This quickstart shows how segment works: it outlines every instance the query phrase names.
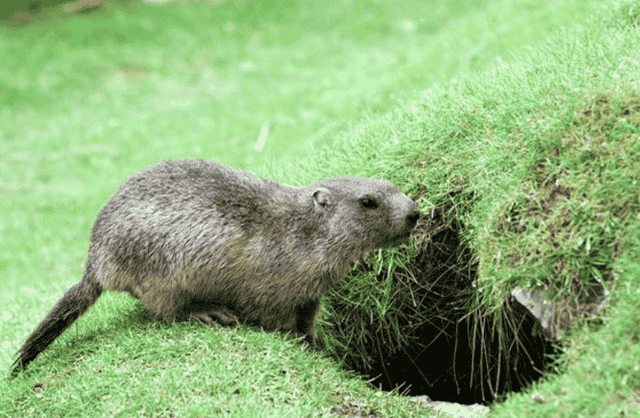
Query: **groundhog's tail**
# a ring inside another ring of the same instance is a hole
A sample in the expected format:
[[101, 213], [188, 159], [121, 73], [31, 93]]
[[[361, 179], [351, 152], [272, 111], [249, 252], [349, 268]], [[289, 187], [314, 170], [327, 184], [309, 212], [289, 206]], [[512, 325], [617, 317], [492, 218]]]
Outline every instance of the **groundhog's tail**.
[[18, 352], [18, 358], [13, 362], [11, 376], [14, 376], [22, 370], [44, 350], [67, 328], [95, 302], [103, 291], [100, 284], [90, 279], [85, 276], [81, 281], [70, 288], [56, 304], [33, 332]]

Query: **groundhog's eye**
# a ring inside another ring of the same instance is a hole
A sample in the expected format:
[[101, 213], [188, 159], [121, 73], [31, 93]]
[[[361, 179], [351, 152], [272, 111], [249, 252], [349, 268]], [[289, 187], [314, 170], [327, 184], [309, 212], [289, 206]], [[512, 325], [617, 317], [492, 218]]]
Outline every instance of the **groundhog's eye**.
[[368, 209], [376, 209], [378, 206], [378, 202], [374, 199], [369, 197], [365, 197], [365, 198], [360, 199], [360, 203], [363, 208]]

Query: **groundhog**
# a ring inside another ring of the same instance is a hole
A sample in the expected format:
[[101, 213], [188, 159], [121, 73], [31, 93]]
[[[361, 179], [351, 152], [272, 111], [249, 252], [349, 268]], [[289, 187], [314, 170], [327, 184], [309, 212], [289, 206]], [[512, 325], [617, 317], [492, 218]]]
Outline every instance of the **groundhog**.
[[13, 376], [24, 368], [97, 300], [104, 290], [124, 291], [139, 299], [151, 315], [162, 320], [194, 318], [210, 325], [233, 325], [238, 321], [268, 330], [279, 330], [296, 336], [314, 347], [316, 343], [315, 320], [320, 308], [322, 296], [340, 280], [351, 262], [373, 249], [396, 246], [406, 242], [420, 215], [416, 204], [388, 181], [347, 176], [327, 179], [305, 188], [294, 188], [210, 161], [184, 160], [162, 162], [143, 170], [126, 181], [100, 212], [93, 226], [87, 260], [82, 279], [67, 291], [33, 332], [19, 351], [12, 372]]

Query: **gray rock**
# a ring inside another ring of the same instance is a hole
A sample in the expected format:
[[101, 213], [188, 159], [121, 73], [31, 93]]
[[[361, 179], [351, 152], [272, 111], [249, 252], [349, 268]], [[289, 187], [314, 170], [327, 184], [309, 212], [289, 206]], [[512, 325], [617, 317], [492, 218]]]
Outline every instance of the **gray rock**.
[[490, 411], [488, 407], [480, 404], [466, 405], [455, 403], [439, 401], [432, 401], [428, 396], [425, 395], [413, 397], [421, 405], [434, 411], [440, 412], [456, 418], [468, 418], [487, 417]]

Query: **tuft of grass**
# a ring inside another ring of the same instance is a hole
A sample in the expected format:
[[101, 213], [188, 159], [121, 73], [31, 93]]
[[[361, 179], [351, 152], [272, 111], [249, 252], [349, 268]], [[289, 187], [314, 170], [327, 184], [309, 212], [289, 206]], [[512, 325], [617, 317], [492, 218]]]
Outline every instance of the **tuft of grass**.
[[[637, 139], [640, 132], [640, 95], [632, 84], [607, 86], [608, 91], [594, 94], [584, 103], [566, 106], [566, 113], [554, 116], [550, 122], [542, 117], [538, 122], [551, 127], [548, 131], [537, 132], [533, 141], [535, 164], [526, 168], [528, 175], [497, 204], [479, 238], [484, 244], [477, 257], [485, 261], [479, 274], [493, 277], [495, 288], [510, 289], [517, 285], [527, 287], [544, 286], [550, 293], [550, 299], [571, 300], [575, 304], [592, 291], [591, 287], [606, 288], [611, 285], [613, 264], [618, 256], [634, 214], [640, 210], [637, 194], [640, 169], [640, 144]], [[570, 317], [580, 317], [580, 312], [565, 312]]]

